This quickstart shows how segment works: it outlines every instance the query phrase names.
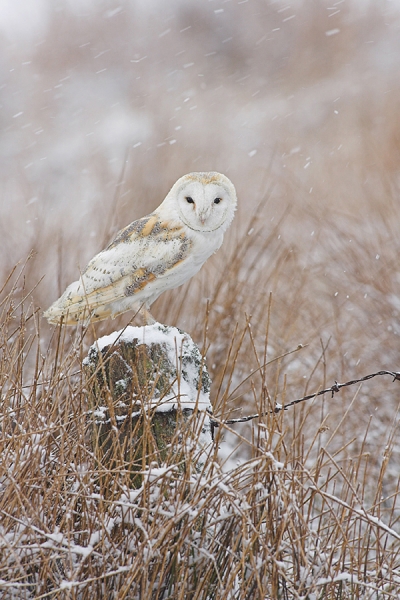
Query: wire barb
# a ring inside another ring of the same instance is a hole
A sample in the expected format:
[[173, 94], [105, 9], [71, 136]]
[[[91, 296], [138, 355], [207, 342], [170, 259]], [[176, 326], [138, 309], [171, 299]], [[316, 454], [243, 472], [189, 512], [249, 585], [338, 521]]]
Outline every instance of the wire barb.
[[331, 393], [333, 398], [335, 393], [339, 392], [341, 388], [346, 387], [369, 380], [377, 376], [390, 375], [393, 377], [393, 382], [397, 380], [400, 381], [400, 372], [382, 370], [375, 373], [367, 375], [359, 379], [352, 380], [344, 383], [339, 383], [335, 380], [334, 384], [331, 387], [295, 400], [283, 406], [281, 405], [276, 405], [274, 409], [272, 410], [261, 413], [234, 419], [222, 420], [215, 418], [211, 418], [211, 425], [215, 427], [226, 425], [230, 425], [238, 423], [245, 422], [271, 414], [276, 414], [283, 410], [287, 410], [288, 408], [300, 403], [317, 397], [327, 393]]

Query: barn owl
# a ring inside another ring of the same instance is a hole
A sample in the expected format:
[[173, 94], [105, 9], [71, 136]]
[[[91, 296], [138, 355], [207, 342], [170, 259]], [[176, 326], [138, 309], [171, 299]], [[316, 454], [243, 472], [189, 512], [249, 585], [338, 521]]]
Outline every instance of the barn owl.
[[73, 325], [80, 321], [91, 322], [117, 316], [129, 310], [140, 311], [145, 323], [155, 323], [149, 311], [151, 304], [166, 290], [180, 286], [198, 272], [206, 260], [221, 246], [224, 234], [232, 221], [237, 203], [236, 192], [233, 184], [225, 175], [215, 172], [194, 172], [181, 177], [173, 186], [160, 206], [152, 213], [135, 221], [120, 231], [112, 242], [91, 260], [79, 279], [68, 286], [63, 295], [43, 313], [50, 323]]

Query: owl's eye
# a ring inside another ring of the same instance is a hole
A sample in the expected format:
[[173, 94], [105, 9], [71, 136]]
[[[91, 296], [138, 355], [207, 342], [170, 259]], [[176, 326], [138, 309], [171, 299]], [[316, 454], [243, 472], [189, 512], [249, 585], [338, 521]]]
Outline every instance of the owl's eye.
[[220, 203], [222, 199], [220, 198], [215, 198], [214, 200], [214, 204], [218, 204]]
[[185, 198], [188, 203], [190, 204], [194, 204], [194, 201], [191, 197], [187, 197]]

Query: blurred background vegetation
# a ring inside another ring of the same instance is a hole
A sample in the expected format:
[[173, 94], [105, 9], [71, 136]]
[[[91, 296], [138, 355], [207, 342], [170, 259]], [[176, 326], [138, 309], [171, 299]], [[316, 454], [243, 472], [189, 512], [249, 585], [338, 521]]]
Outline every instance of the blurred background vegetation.
[[[243, 324], [251, 314], [255, 344], [262, 349], [267, 320], [269, 297], [272, 292], [268, 345], [270, 357], [304, 343], [310, 346], [286, 368], [297, 391], [299, 382], [310, 392], [309, 372], [317, 373], [314, 389], [327, 378], [344, 380], [382, 368], [395, 370], [399, 363], [400, 272], [398, 264], [400, 233], [399, 189], [400, 123], [400, 6], [394, 1], [319, 0], [286, 2], [278, 0], [142, 1], [38, 0], [3, 3], [0, 13], [0, 121], [0, 195], [1, 277], [34, 250], [23, 284], [29, 290], [44, 276], [30, 297], [35, 306], [45, 309], [120, 227], [156, 208], [178, 176], [193, 170], [218, 170], [229, 176], [237, 187], [240, 210], [221, 250], [192, 282], [162, 296], [153, 309], [158, 320], [185, 328], [200, 343], [207, 298], [211, 299], [209, 367], [216, 386], [223, 378], [222, 368], [235, 321]], [[99, 324], [98, 334], [128, 323], [130, 314], [115, 323]], [[397, 396], [384, 385], [389, 414], [391, 420]], [[253, 369], [239, 360], [236, 384]], [[366, 421], [375, 404], [378, 382], [372, 397], [367, 396]], [[41, 336], [46, 339], [51, 329], [43, 323]], [[245, 357], [250, 356], [249, 341], [243, 346]]]
[[[40, 315], [119, 229], [157, 207], [177, 178], [190, 171], [219, 170], [231, 178], [237, 189], [240, 208], [220, 250], [189, 283], [162, 295], [151, 309], [158, 321], [185, 329], [207, 354], [214, 416], [224, 418], [254, 413], [380, 369], [400, 371], [400, 199], [400, 2], [391, 0], [271, 0], [2, 0], [0, 7], [0, 465], [0, 584], [12, 598], [77, 597], [145, 597], [150, 572], [155, 597], [161, 597], [157, 585], [184, 581], [201, 598], [208, 598], [216, 575], [224, 594], [236, 590], [238, 598], [263, 597], [399, 597], [399, 382], [381, 377], [249, 423], [218, 428], [213, 467], [218, 486], [205, 477], [187, 514], [187, 481], [178, 474], [155, 482], [154, 494], [131, 499], [129, 487], [120, 487], [120, 501], [107, 505], [98, 484], [98, 467], [87, 443], [87, 386], [81, 372], [82, 361], [95, 338], [127, 325], [133, 314], [83, 329], [50, 327]], [[130, 480], [130, 465], [122, 461], [109, 476]], [[193, 548], [206, 549], [202, 566], [193, 559]], [[199, 537], [198, 504], [208, 511]], [[129, 530], [132, 517], [140, 513], [142, 526]], [[142, 529], [151, 545], [143, 544]]]

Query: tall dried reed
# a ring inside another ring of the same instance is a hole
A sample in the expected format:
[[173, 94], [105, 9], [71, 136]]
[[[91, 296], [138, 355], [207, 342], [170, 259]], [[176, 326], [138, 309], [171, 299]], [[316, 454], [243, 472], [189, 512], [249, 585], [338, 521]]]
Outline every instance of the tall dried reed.
[[[379, 419], [372, 417], [365, 404], [376, 394], [376, 383], [365, 384], [369, 391], [345, 392], [331, 400], [319, 398], [287, 412], [271, 413], [250, 425], [218, 427], [205, 465], [198, 471], [192, 435], [178, 431], [176, 441], [189, 456], [178, 465], [173, 451], [162, 464], [147, 464], [140, 489], [131, 489], [129, 465], [122, 458], [101, 474], [88, 439], [87, 396], [81, 363], [96, 332], [79, 329], [49, 329], [43, 322], [34, 301], [36, 290], [25, 286], [36, 266], [30, 257], [25, 265], [18, 265], [5, 283], [1, 299], [1, 467], [0, 480], [1, 542], [0, 587], [9, 598], [280, 598], [397, 597], [400, 586], [399, 564], [400, 548], [397, 457], [398, 416], [394, 408], [396, 392], [386, 381], [385, 401], [374, 398]], [[217, 417], [265, 411], [324, 384], [337, 367], [336, 351], [331, 351], [328, 341], [313, 339], [322, 313], [314, 312], [315, 323], [307, 320], [307, 300], [312, 272], [302, 273], [301, 256], [278, 241], [275, 228], [265, 237], [260, 216], [265, 208], [263, 201], [243, 232], [219, 259], [228, 263], [206, 306], [198, 287], [208, 281], [193, 281], [173, 303], [161, 299], [155, 310], [193, 325], [197, 314], [197, 334], [214, 379], [212, 398]], [[320, 270], [319, 257], [312, 269]], [[291, 312], [296, 303], [301, 313]], [[198, 325], [203, 313], [203, 332]], [[243, 303], [252, 315], [244, 313]]]

